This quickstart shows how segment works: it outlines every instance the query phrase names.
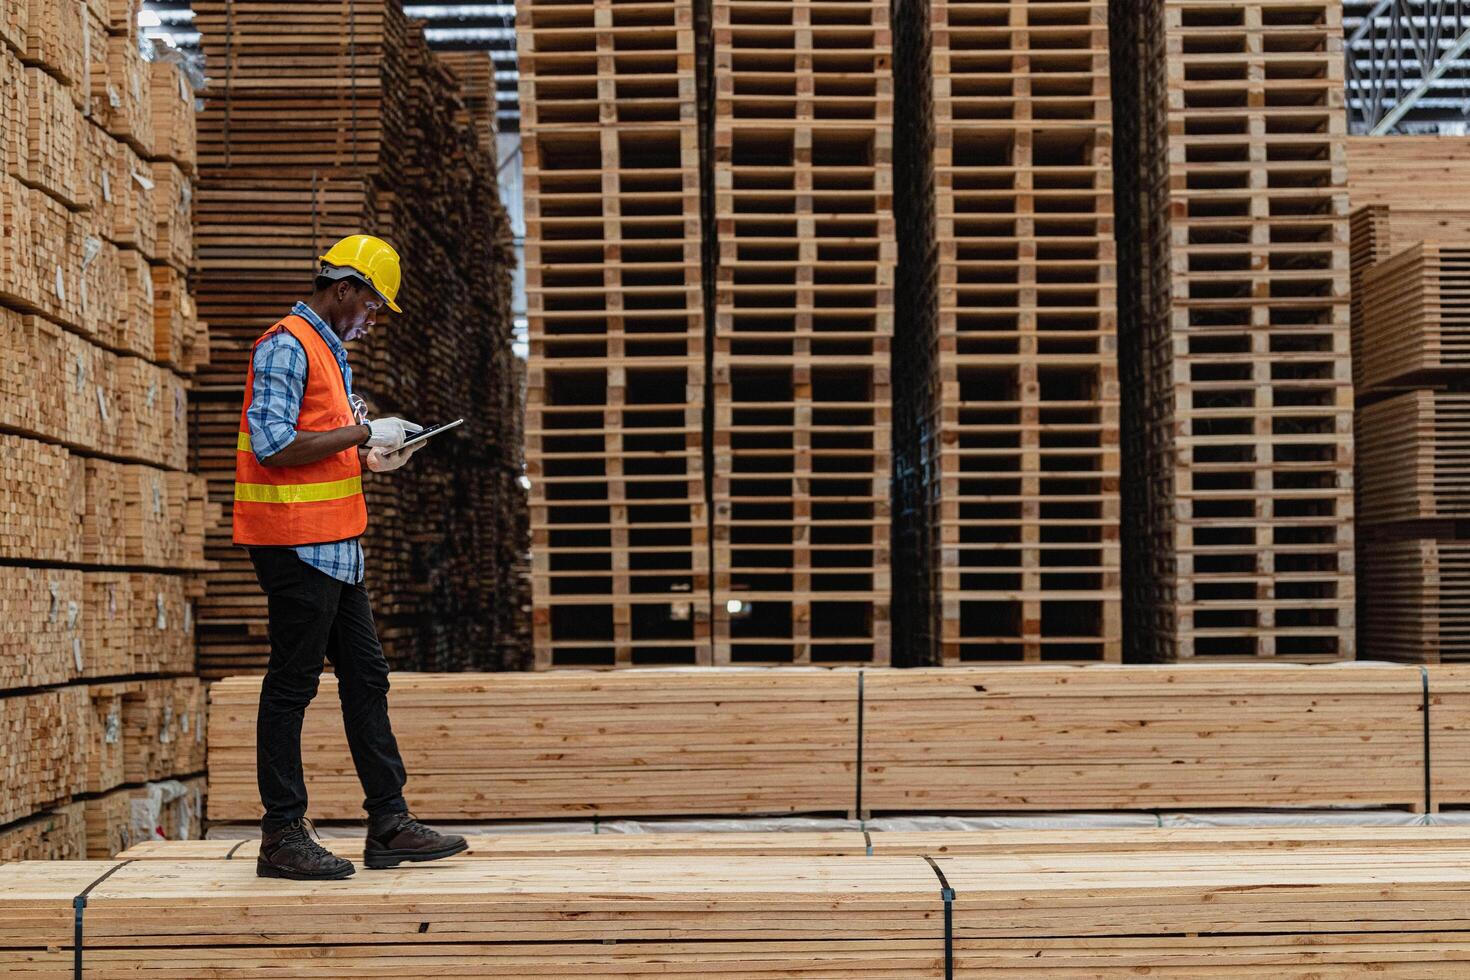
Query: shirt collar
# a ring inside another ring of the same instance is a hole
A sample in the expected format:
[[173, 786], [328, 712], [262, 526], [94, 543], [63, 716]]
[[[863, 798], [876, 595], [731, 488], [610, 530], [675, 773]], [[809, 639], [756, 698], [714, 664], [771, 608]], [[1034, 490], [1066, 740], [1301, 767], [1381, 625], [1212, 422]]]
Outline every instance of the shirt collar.
[[335, 357], [340, 361], [345, 361], [347, 357], [347, 351], [341, 341], [320, 316], [304, 302], [298, 301], [293, 307], [291, 312], [307, 321], [322, 337], [328, 345]]

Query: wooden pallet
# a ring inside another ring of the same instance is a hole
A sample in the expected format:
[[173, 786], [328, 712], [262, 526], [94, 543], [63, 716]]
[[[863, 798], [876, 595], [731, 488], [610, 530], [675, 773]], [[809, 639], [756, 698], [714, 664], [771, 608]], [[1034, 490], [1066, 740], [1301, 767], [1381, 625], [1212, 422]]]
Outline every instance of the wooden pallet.
[[1189, 4], [1170, 1], [1140, 5], [1119, 24], [1127, 45], [1148, 53], [1136, 65], [1120, 52], [1127, 129], [1119, 133], [1124, 227], [1122, 320], [1131, 332], [1120, 340], [1125, 417], [1138, 423], [1125, 435], [1136, 511], [1125, 518], [1133, 613], [1134, 656], [1165, 660], [1275, 657], [1303, 661], [1352, 658], [1354, 650], [1351, 499], [1351, 380], [1349, 376], [1347, 223], [1340, 10], [1338, 3]]
[[913, 577], [907, 587], [927, 593], [908, 628], [930, 638], [915, 650], [916, 660], [938, 662], [1117, 660], [1120, 654], [1118, 417], [1108, 45], [1104, 4], [1087, 2], [970, 9], [964, 5], [899, 5], [900, 30], [907, 35], [905, 86], [932, 85], [932, 96], [915, 100], [907, 114], [928, 116], [909, 125], [902, 153], [904, 183], [924, 199], [901, 247], [908, 267], [903, 384], [911, 392], [900, 431], [900, 500]]
[[681, 1], [626, 6], [596, 0], [572, 5], [534, 2], [523, 9], [524, 25], [518, 34], [525, 184], [527, 291], [530, 355], [527, 377], [526, 456], [531, 488], [533, 643], [537, 668], [710, 663], [710, 567], [703, 411], [706, 401], [704, 296], [701, 277], [701, 185], [692, 4]]
[[891, 651], [890, 588], [891, 356], [894, 290], [892, 37], [886, 4], [856, 4], [838, 14], [814, 4], [767, 5], [721, 0], [712, 9], [713, 227], [714, 238], [713, 445], [714, 661], [723, 664], [887, 664]]

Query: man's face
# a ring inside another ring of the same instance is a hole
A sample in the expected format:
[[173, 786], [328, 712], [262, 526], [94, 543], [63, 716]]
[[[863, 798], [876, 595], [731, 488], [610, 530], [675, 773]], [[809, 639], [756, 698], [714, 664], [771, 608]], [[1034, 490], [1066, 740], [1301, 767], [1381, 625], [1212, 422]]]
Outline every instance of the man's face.
[[355, 285], [348, 282], [338, 283], [338, 297], [341, 316], [339, 322], [343, 329], [342, 338], [343, 342], [352, 341], [363, 336], [375, 325], [376, 315], [382, 304], [377, 294], [370, 288]]

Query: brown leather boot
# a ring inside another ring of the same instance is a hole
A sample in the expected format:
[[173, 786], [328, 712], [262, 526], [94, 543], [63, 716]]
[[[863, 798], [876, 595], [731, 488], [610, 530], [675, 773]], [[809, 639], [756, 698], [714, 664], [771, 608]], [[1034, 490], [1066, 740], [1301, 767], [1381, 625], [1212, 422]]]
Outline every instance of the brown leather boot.
[[369, 820], [364, 853], [364, 865], [370, 869], [392, 868], [405, 861], [414, 862], [432, 861], [459, 853], [467, 849], [467, 843], [462, 836], [441, 834], [422, 824], [407, 812], [382, 815]]
[[352, 876], [357, 868], [351, 862], [332, 854], [314, 839], [309, 824], [304, 820], [295, 822], [275, 832], [263, 837], [257, 862], [257, 876], [264, 877], [303, 880], [337, 880]]

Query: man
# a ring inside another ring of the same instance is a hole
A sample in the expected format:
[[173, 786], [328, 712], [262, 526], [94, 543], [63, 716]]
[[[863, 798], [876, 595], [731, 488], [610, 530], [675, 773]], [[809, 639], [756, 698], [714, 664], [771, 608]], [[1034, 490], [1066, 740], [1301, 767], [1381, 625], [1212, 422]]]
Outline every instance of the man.
[[264, 811], [257, 875], [293, 879], [339, 879], [355, 874], [355, 865], [330, 853], [314, 839], [305, 820], [307, 797], [301, 762], [301, 732], [305, 711], [317, 692], [324, 657], [332, 662], [338, 681], [345, 730], [369, 815], [364, 863], [372, 869], [446, 857], [466, 849], [463, 837], [441, 835], [411, 818], [402, 793], [406, 775], [387, 712], [388, 666], [376, 634], [364, 576], [364, 558], [359, 539], [367, 525], [359, 449], [366, 446], [367, 469], [380, 475], [401, 468], [421, 444], [399, 450], [407, 437], [422, 427], [397, 417], [366, 421], [365, 403], [352, 394], [352, 376], [344, 344], [366, 334], [383, 304], [395, 312], [401, 273], [398, 254], [382, 239], [356, 234], [337, 243], [323, 257], [312, 295], [257, 339], [247, 375], [237, 448], [233, 542], [248, 547], [259, 583], [268, 597], [270, 658], [261, 693], [257, 725], [257, 775]]

